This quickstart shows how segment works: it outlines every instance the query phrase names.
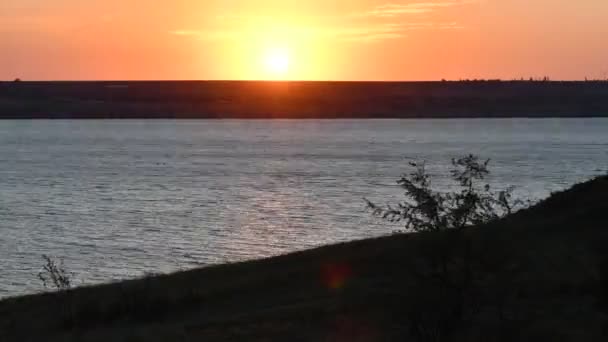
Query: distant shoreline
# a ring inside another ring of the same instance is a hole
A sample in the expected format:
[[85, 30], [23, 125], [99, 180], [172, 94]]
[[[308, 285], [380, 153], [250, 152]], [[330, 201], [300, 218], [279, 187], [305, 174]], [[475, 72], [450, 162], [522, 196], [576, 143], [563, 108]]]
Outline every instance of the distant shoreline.
[[379, 120], [386, 121], [431, 120], [474, 120], [479, 119], [497, 121], [514, 119], [535, 120], [558, 119], [608, 119], [608, 115], [600, 116], [532, 116], [528, 117], [524, 116], [487, 117], [479, 116], [455, 117], [440, 117], [436, 116], [422, 117], [405, 117], [401, 118], [395, 117], [358, 117], [354, 118], [346, 117], [305, 117], [301, 118], [277, 117], [270, 118], [266, 117], [248, 117], [244, 118], [234, 117], [223, 118], [219, 117], [119, 117], [21, 117], [17, 118], [7, 117], [0, 117], [0, 122], [7, 121], [107, 121], [138, 121], [142, 120], [151, 121], [341, 121], [357, 120], [366, 121]]
[[321, 82], [205, 81], [112, 81], [0, 82], [0, 119], [410, 119], [433, 118], [439, 119], [460, 118], [575, 118], [608, 117], [608, 81], [506, 81], [490, 80], [484, 81], [399, 82]]

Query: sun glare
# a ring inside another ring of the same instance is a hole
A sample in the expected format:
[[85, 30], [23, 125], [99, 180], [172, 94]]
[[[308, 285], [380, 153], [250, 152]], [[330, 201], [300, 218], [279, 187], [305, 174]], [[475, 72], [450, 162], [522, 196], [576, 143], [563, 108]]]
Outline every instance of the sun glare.
[[290, 55], [288, 50], [283, 48], [273, 48], [269, 49], [264, 53], [263, 60], [265, 71], [275, 78], [281, 78], [285, 77], [288, 73], [290, 68]]

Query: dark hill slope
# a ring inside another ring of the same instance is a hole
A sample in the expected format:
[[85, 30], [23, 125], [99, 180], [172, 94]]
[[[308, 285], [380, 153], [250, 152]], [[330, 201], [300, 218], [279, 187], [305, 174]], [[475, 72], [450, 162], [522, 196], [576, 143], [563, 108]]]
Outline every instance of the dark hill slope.
[[608, 177], [601, 177], [556, 194], [534, 207], [487, 226], [460, 232], [400, 235], [348, 243], [257, 261], [211, 267], [145, 279], [79, 289], [63, 293], [44, 294], [8, 299], [0, 302], [0, 341], [271, 341], [404, 341], [514, 341], [608, 341], [608, 230], [606, 219], [608, 212]]

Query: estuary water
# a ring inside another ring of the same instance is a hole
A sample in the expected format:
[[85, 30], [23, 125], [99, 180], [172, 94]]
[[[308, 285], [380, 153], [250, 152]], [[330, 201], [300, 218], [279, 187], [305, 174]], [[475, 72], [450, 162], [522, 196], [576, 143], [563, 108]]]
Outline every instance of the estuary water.
[[395, 181], [407, 170], [408, 160], [425, 160], [438, 187], [447, 187], [446, 171], [451, 158], [471, 153], [490, 158], [492, 175], [488, 180], [496, 189], [514, 185], [520, 198], [536, 199], [608, 171], [608, 119], [467, 119], [461, 120], [225, 120], [176, 121], [172, 120], [118, 120], [0, 121], [0, 297], [42, 291], [43, 287], [37, 276], [43, 264], [42, 254], [64, 259], [65, 265], [74, 275], [76, 285], [104, 282], [140, 276], [147, 272], [167, 272], [204, 265], [265, 257], [336, 242], [388, 234], [400, 227], [373, 219], [365, 208], [364, 197], [382, 203], [400, 200], [401, 192]]

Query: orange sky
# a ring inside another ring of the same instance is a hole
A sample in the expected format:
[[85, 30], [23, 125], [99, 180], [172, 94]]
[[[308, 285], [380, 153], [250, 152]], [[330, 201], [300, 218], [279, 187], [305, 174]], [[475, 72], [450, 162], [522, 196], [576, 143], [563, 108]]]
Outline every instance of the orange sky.
[[49, 80], [126, 79], [257, 79], [348, 80], [427, 80], [471, 78], [512, 78], [549, 76], [554, 79], [608, 78], [608, 0], [326, 0], [224, 0], [220, 1], [166, 0], [1, 0], [0, 5], [0, 79]]

